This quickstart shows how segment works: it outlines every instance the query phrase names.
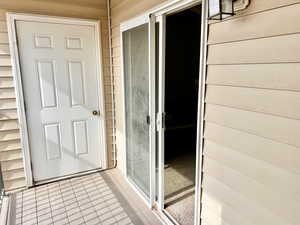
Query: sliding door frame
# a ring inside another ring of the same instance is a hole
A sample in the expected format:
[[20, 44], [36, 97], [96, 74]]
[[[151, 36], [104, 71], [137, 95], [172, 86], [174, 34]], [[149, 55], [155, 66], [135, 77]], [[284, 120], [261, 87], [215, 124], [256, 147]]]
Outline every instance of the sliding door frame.
[[[162, 176], [164, 172], [164, 144], [163, 129], [164, 97], [164, 82], [165, 76], [164, 72], [165, 58], [165, 20], [166, 16], [194, 6], [200, 4], [202, 5], [201, 35], [200, 46], [199, 81], [198, 101], [197, 124], [196, 162], [195, 209], [194, 225], [201, 225], [201, 199], [202, 191], [201, 187], [202, 183], [203, 161], [203, 142], [204, 120], [204, 106], [206, 71], [207, 49], [208, 19], [207, 21], [208, 4], [208, 0], [170, 0], [155, 7], [140, 16], [122, 23], [120, 27], [121, 55], [121, 71], [122, 75], [124, 96], [123, 101], [123, 115], [125, 116], [125, 87], [124, 70], [123, 47], [123, 32], [143, 24], [148, 23], [149, 33], [149, 77], [150, 97], [149, 108], [151, 120], [150, 121], [150, 198], [146, 200], [144, 195], [128, 180], [131, 185], [137, 192], [147, 203], [149, 207], [156, 209], [159, 215], [168, 220], [172, 220], [171, 216], [164, 209], [164, 177]], [[158, 64], [159, 68], [159, 86], [155, 88], [155, 79], [156, 75], [155, 70], [156, 66], [155, 55], [156, 42], [155, 44], [155, 23], [159, 22], [159, 60]], [[125, 166], [124, 170], [127, 178], [126, 157], [126, 122], [124, 116], [123, 124], [124, 132]], [[158, 180], [156, 174], [156, 132], [158, 132]], [[159, 107], [157, 116], [156, 114], [155, 104], [156, 102], [156, 89], [159, 88]], [[172, 221], [173, 225], [177, 222]]]
[[157, 22], [159, 23], [159, 60], [158, 64], [159, 68], [159, 83], [158, 88], [159, 92], [157, 120], [158, 142], [158, 176], [157, 205], [159, 211], [164, 214], [175, 224], [177, 223], [165, 209], [164, 204], [165, 197], [164, 193], [165, 189], [164, 172], [165, 159], [164, 155], [165, 151], [164, 146], [165, 100], [165, 60], [166, 38], [166, 16], [192, 7], [201, 3], [202, 8], [201, 23], [200, 46], [199, 79], [198, 104], [197, 117], [196, 163], [195, 194], [195, 204], [194, 225], [201, 225], [201, 198], [202, 190], [201, 192], [202, 176], [203, 145], [204, 111], [204, 98], [205, 88], [206, 66], [207, 38], [207, 32], [208, 28], [207, 19], [207, 11], [208, 5], [207, 0], [183, 0], [181, 1], [175, 1], [167, 6], [161, 8], [156, 11], [152, 12], [151, 16], [155, 17]]
[[[123, 123], [125, 158], [125, 162], [124, 169], [127, 181], [132, 187], [146, 203], [151, 209], [154, 204], [155, 200], [155, 194], [156, 184], [155, 180], [156, 174], [155, 175], [156, 149], [156, 144], [155, 121], [156, 123], [155, 114], [155, 67], [156, 69], [155, 60], [155, 21], [147, 14], [143, 14], [143, 15], [127, 21], [121, 24], [120, 29], [121, 53], [121, 71], [122, 75], [123, 95], [123, 112], [124, 118]], [[127, 168], [127, 156], [126, 123], [126, 110], [125, 87], [124, 58], [123, 35], [124, 32], [145, 24], [148, 24], [148, 53], [149, 67], [148, 71], [149, 75], [149, 114], [150, 118], [149, 125], [149, 150], [150, 156], [149, 160], [150, 166], [149, 164], [150, 175], [149, 179], [150, 187], [150, 193], [148, 198], [139, 187], [128, 177]]]

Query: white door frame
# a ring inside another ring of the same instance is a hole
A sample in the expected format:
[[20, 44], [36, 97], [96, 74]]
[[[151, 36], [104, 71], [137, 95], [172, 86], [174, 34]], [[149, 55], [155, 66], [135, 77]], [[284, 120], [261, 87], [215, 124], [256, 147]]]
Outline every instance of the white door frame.
[[[156, 158], [155, 149], [155, 134], [155, 95], [155, 32], [152, 31], [155, 29], [155, 21], [146, 14], [142, 15], [127, 21], [123, 23], [121, 23], [120, 27], [121, 61], [122, 87], [123, 89], [123, 114], [124, 118], [123, 122], [124, 146], [125, 155], [124, 162], [125, 160], [123, 171], [125, 172], [125, 176], [129, 184], [146, 203], [150, 208], [154, 205], [155, 199], [155, 190], [156, 186], [155, 177], [155, 156]], [[144, 24], [148, 24], [148, 38], [149, 54], [148, 52], [149, 60], [149, 111], [150, 120], [149, 133], [149, 144], [150, 154], [149, 158], [150, 178], [150, 193], [149, 198], [144, 194], [140, 188], [136, 186], [128, 176], [127, 171], [127, 155], [126, 132], [126, 115], [125, 84], [124, 64], [123, 43], [123, 32], [139, 26]]]
[[12, 70], [14, 79], [14, 83], [16, 91], [16, 97], [18, 114], [21, 137], [21, 146], [23, 154], [23, 160], [26, 182], [26, 186], [30, 187], [34, 185], [33, 173], [32, 172], [30, 147], [28, 131], [26, 114], [24, 100], [24, 94], [23, 89], [18, 46], [17, 41], [16, 21], [20, 20], [25, 21], [52, 23], [75, 25], [93, 26], [95, 29], [96, 48], [100, 51], [96, 51], [96, 62], [97, 60], [96, 69], [98, 82], [99, 96], [99, 106], [103, 116], [103, 120], [104, 124], [103, 128], [104, 142], [104, 150], [101, 155], [102, 161], [98, 163], [104, 166], [100, 169], [107, 169], [107, 153], [106, 130], [104, 99], [103, 73], [102, 58], [102, 51], [100, 31], [100, 20], [88, 20], [72, 18], [58, 17], [42, 15], [25, 14], [9, 12], [6, 14], [8, 30], [10, 51], [12, 60]]
[[[170, 0], [150, 10], [139, 16], [121, 23], [120, 27], [121, 61], [121, 68], [123, 91], [123, 115], [125, 115], [125, 96], [123, 53], [123, 47], [122, 32], [148, 22], [151, 19], [159, 23], [160, 35], [159, 41], [163, 44], [165, 37], [164, 38], [165, 23], [165, 16], [192, 6], [202, 3], [201, 39], [200, 47], [199, 80], [198, 104], [197, 121], [197, 133], [196, 156], [196, 163], [195, 208], [195, 215], [194, 224], [199, 225], [201, 222], [200, 216], [201, 210], [201, 194], [202, 175], [203, 145], [204, 113], [204, 101], [206, 70], [207, 48], [207, 44], [208, 22], [207, 18], [208, 4], [208, 0]], [[158, 197], [157, 206], [160, 211], [159, 214], [163, 217], [163, 213], [168, 214], [167, 212], [163, 212], [163, 201], [161, 200], [164, 196], [163, 191], [164, 183], [164, 179], [160, 176], [158, 180]], [[159, 74], [160, 83], [161, 85], [164, 78], [164, 60], [164, 49], [160, 45]], [[123, 168], [127, 177], [126, 164], [126, 122], [124, 117], [123, 123], [125, 159], [125, 168]], [[159, 151], [159, 162], [158, 169], [160, 174], [162, 173], [164, 166], [164, 155]], [[156, 125], [150, 129], [154, 129], [150, 132], [156, 131], [156, 127], [160, 129], [159, 126], [161, 122], [160, 118], [157, 118]], [[152, 185], [156, 185], [156, 177], [150, 175]], [[152, 174], [155, 174], [156, 167], [151, 164]], [[163, 146], [163, 141], [161, 136], [159, 139], [159, 145]], [[160, 91], [164, 91], [163, 84], [158, 87]], [[150, 207], [155, 206], [155, 202], [150, 202]], [[152, 152], [155, 160], [155, 150], [151, 149]], [[156, 117], [155, 113], [151, 115], [152, 119]], [[160, 117], [162, 112], [158, 112], [158, 117]], [[137, 191], [138, 194], [145, 200], [143, 196]], [[152, 43], [149, 47], [155, 48]], [[160, 100], [160, 106], [164, 102]], [[153, 48], [148, 50], [153, 52]], [[153, 78], [150, 77], [150, 83]], [[156, 104], [150, 103], [151, 106]], [[148, 42], [152, 42], [150, 38]], [[162, 98], [161, 94], [158, 98]], [[152, 95], [152, 99], [156, 100]], [[133, 186], [135, 190], [137, 189]]]
[[201, 222], [200, 213], [201, 215], [201, 191], [202, 177], [203, 145], [204, 111], [204, 107], [206, 67], [207, 40], [208, 24], [207, 18], [208, 4], [208, 0], [181, 0], [183, 1], [178, 1], [165, 8], [160, 9], [153, 13], [159, 23], [159, 40], [160, 44], [159, 55], [159, 98], [158, 121], [157, 126], [159, 134], [158, 137], [158, 147], [159, 149], [158, 154], [159, 162], [158, 169], [159, 173], [158, 186], [158, 202], [157, 200], [158, 209], [160, 210], [173, 220], [172, 216], [164, 209], [164, 175], [163, 177], [164, 169], [164, 128], [162, 122], [164, 115], [165, 79], [165, 31], [166, 27], [165, 20], [166, 15], [174, 13], [201, 3], [202, 4], [201, 27], [200, 53], [199, 72], [199, 84], [198, 99], [197, 122], [196, 164], [195, 193], [195, 213], [194, 224], [199, 225]]

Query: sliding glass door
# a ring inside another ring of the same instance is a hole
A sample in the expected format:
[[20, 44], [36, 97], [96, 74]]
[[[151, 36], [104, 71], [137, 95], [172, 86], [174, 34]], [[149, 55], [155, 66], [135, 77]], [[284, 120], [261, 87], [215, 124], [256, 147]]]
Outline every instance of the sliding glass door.
[[148, 197], [150, 193], [150, 165], [149, 161], [150, 157], [149, 146], [149, 84], [148, 61], [148, 24], [144, 24], [123, 32], [124, 68], [125, 100], [126, 142], [126, 149], [127, 159], [126, 166], [128, 178], [132, 180], [137, 187]]

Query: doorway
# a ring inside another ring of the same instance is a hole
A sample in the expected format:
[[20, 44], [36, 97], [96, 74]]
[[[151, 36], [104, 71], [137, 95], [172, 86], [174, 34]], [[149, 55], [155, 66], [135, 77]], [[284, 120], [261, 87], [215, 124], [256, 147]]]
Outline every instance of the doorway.
[[165, 98], [159, 102], [163, 104], [164, 125], [163, 130], [164, 134], [161, 136], [163, 145], [159, 150], [160, 154], [164, 154], [163, 171], [159, 176], [163, 176], [164, 184], [162, 188], [164, 192], [163, 207], [166, 213], [181, 225], [194, 225], [195, 191], [196, 165], [197, 120], [199, 79], [200, 49], [201, 29], [201, 4], [194, 7], [165, 16], [165, 44], [164, 77], [158, 82], [163, 82], [165, 87], [161, 88], [160, 98]]
[[164, 7], [151, 13], [140, 16], [121, 24], [122, 64], [124, 96], [124, 138], [126, 157], [126, 174], [129, 182], [141, 197], [146, 200], [150, 207], [157, 208], [159, 213], [164, 217], [172, 220], [175, 224], [188, 225], [194, 224], [194, 212], [199, 201], [195, 199], [196, 175], [200, 174], [196, 170], [196, 164], [200, 162], [195, 153], [200, 150], [196, 143], [200, 125], [198, 96], [202, 89], [199, 90], [199, 86], [202, 82], [199, 69], [200, 61], [200, 51], [204, 45], [201, 41], [203, 32], [201, 31], [203, 6], [200, 1], [196, 0], [191, 3], [187, 1]]
[[[106, 151], [105, 120], [102, 77], [100, 60], [99, 29], [99, 22], [42, 16], [10, 14], [11, 27], [10, 36], [18, 41], [13, 43], [14, 52], [17, 87], [20, 104], [23, 143], [29, 143], [23, 146], [25, 153], [31, 156], [26, 161], [26, 169], [32, 165], [32, 174], [34, 182], [44, 182], [84, 172], [97, 170], [106, 168]], [[30, 174], [31, 169], [27, 169], [25, 174]]]

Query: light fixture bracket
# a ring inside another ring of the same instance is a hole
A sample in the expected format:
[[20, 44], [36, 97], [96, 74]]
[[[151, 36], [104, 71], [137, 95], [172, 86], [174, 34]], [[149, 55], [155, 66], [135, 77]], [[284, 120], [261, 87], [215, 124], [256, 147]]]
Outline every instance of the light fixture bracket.
[[235, 15], [235, 12], [240, 11], [246, 8], [250, 4], [250, 0], [209, 0], [209, 15], [208, 19], [211, 20], [222, 20], [234, 15]]

